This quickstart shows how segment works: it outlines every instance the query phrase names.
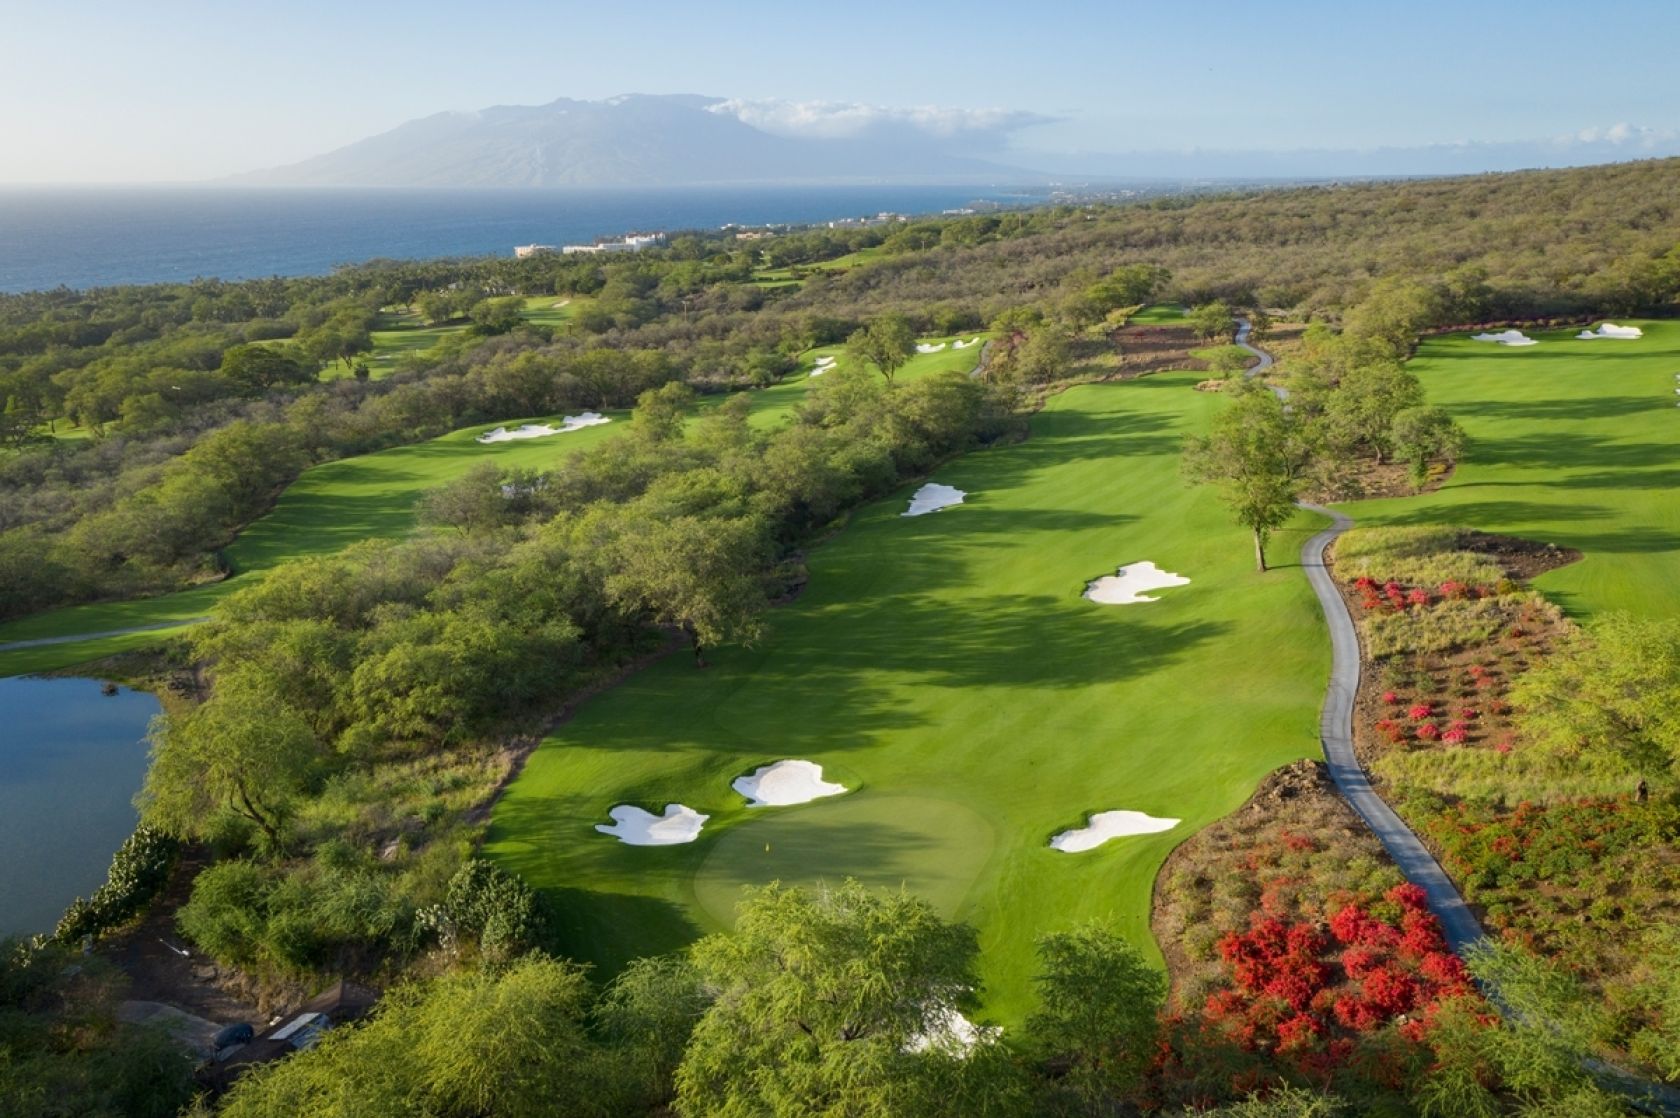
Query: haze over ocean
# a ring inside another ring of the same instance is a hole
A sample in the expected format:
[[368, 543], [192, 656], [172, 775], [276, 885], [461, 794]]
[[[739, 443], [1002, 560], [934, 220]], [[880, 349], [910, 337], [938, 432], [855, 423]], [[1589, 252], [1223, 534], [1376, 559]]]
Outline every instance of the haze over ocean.
[[224, 189], [197, 187], [0, 188], [0, 292], [137, 283], [323, 274], [337, 265], [381, 257], [414, 259], [485, 254], [511, 256], [514, 245], [578, 243], [631, 230], [714, 228], [726, 223], [816, 222], [880, 212], [928, 213], [983, 200], [1018, 204], [1042, 199], [1007, 187], [873, 186], [536, 190]]

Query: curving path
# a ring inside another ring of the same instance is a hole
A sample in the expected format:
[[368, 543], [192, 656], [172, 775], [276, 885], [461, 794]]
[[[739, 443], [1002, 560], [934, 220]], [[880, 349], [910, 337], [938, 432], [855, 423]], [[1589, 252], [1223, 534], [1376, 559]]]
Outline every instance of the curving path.
[[1301, 562], [1323, 610], [1331, 635], [1332, 668], [1320, 722], [1320, 736], [1330, 774], [1341, 795], [1374, 833], [1409, 881], [1423, 888], [1451, 949], [1460, 955], [1487, 937], [1455, 886], [1414, 833], [1373, 789], [1354, 751], [1352, 736], [1353, 707], [1360, 680], [1360, 650], [1354, 622], [1324, 562], [1328, 545], [1354, 524], [1350, 517], [1303, 501], [1299, 507], [1330, 517], [1334, 523], [1309, 539], [1302, 549]]
[[[1360, 681], [1360, 649], [1356, 627], [1326, 565], [1324, 556], [1330, 544], [1355, 523], [1348, 515], [1302, 501], [1298, 506], [1332, 519], [1331, 525], [1311, 537], [1303, 547], [1300, 560], [1324, 613], [1332, 644], [1332, 668], [1320, 721], [1320, 737], [1330, 775], [1341, 796], [1372, 831], [1408, 880], [1421, 887], [1451, 949], [1461, 956], [1488, 936], [1451, 880], [1415, 834], [1373, 789], [1352, 745], [1353, 708]], [[1638, 1110], [1668, 1118], [1680, 1118], [1680, 1092], [1597, 1060], [1587, 1060], [1584, 1067], [1600, 1086], [1617, 1093]], [[1235, 343], [1261, 360], [1244, 374], [1252, 378], [1273, 367], [1273, 356], [1249, 343], [1251, 323], [1240, 318]], [[1274, 386], [1273, 391], [1286, 400], [1287, 390]]]

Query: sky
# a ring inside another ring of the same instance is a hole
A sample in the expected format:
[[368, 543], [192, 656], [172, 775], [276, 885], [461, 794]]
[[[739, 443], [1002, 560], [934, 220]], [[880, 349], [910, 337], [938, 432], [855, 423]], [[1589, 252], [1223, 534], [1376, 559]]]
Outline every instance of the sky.
[[1251, 153], [1377, 151], [1427, 171], [1428, 151], [1455, 144], [1461, 162], [1569, 163], [1680, 152], [1680, 70], [1672, 64], [1680, 17], [1676, 0], [1339, 2], [1021, 3], [850, 0], [843, 4], [614, 0], [610, 2], [274, 0], [261, 4], [175, 0], [0, 0], [0, 183], [194, 181], [297, 161], [434, 112], [640, 93], [700, 93], [736, 100], [744, 119], [786, 131], [859, 129], [882, 119], [950, 138], [1013, 165], [1068, 172], [1179, 165], [1191, 168], [1281, 166]]

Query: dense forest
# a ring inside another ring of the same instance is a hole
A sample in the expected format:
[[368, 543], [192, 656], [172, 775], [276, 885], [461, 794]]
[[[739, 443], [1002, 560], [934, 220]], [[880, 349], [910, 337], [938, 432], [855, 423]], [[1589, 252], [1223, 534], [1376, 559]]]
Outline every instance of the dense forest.
[[[1462, 449], [1463, 435], [1405, 365], [1420, 335], [1451, 325], [1673, 312], [1680, 290], [1680, 163], [1658, 161], [1584, 170], [1334, 187], [923, 219], [892, 226], [793, 232], [758, 242], [692, 232], [638, 257], [372, 262], [321, 277], [0, 295], [0, 616], [169, 591], [229, 574], [222, 549], [309, 465], [425, 440], [467, 425], [587, 409], [630, 409], [627, 432], [540, 474], [483, 466], [425, 495], [414, 534], [280, 567], [226, 597], [213, 619], [143, 666], [182, 683], [152, 733], [153, 762], [140, 797], [144, 823], [99, 893], [73, 907], [54, 936], [9, 950], [0, 969], [0, 1111], [47, 1114], [722, 1114], [1612, 1115], [1627, 1111], [1589, 1056], [1609, 1050], [1654, 1078], [1679, 1075], [1680, 971], [1658, 966], [1620, 985], [1570, 952], [1505, 946], [1459, 960], [1415, 891], [1383, 858], [1274, 827], [1222, 865], [1287, 883], [1269, 902], [1233, 886], [1182, 933], [1198, 940], [1195, 997], [1185, 997], [1109, 927], [1088, 926], [1039, 943], [1041, 1009], [1016, 1032], [953, 1041], [952, 1016], [977, 1004], [976, 933], [911, 897], [766, 888], [743, 909], [739, 930], [601, 980], [554, 952], [555, 901], [475, 856], [487, 804], [519, 763], [519, 748], [575, 700], [656, 656], [756, 640], [766, 611], [800, 591], [803, 554], [856, 508], [956, 456], [1023, 438], [1025, 414], [1066, 383], [1115, 374], [1129, 316], [1149, 302], [1185, 303], [1226, 406], [1209, 434], [1185, 446], [1186, 480], [1217, 485], [1264, 565], [1266, 541], [1304, 496], [1345, 495], [1392, 465], [1413, 489], [1435, 483]], [[77, 943], [123, 931], [189, 862], [176, 928], [266, 1008], [346, 973], [385, 990], [374, 1016], [196, 1103], [192, 1068], [162, 1043], [114, 1021], [119, 976], [70, 961]], [[1672, 717], [1632, 701], [1613, 724], [1576, 725], [1560, 696], [1583, 686], [1593, 654], [1622, 665], [1674, 634], [1601, 630], [1558, 639], [1571, 654], [1530, 681], [1531, 735], [1554, 741], [1561, 773], [1583, 734], [1607, 743], [1585, 763], [1602, 773], [1619, 732], [1655, 741], [1656, 793], [1616, 842], [1674, 848]], [[775, 428], [750, 424], [751, 392], [789, 376], [810, 347], [844, 344], [847, 357]], [[1235, 309], [1265, 338], [1275, 320], [1297, 323], [1280, 374], [1291, 404], [1236, 375]], [[990, 332], [983, 368], [894, 381], [918, 335]], [[437, 343], [373, 368], [374, 334], [399, 314], [441, 329]], [[1531, 599], [1506, 573], [1482, 567], [1465, 581], [1514, 610]], [[1395, 772], [1419, 826], [1446, 826], [1424, 779]], [[563, 323], [531, 322], [520, 309], [537, 294], [577, 301]], [[1187, 907], [1207, 882], [1189, 871], [1163, 881]], [[1375, 541], [1384, 579], [1419, 558]], [[1659, 698], [1676, 681], [1655, 669], [1640, 685]], [[1453, 581], [1455, 558], [1411, 581]], [[1517, 887], [1484, 872], [1477, 889]]]

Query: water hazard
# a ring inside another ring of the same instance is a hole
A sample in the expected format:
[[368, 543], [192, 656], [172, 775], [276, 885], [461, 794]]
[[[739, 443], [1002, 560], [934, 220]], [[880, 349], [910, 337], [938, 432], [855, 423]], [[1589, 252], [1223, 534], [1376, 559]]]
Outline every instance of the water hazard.
[[87, 895], [103, 882], [113, 853], [131, 833], [138, 819], [132, 800], [141, 785], [148, 757], [144, 737], [149, 720], [160, 708], [155, 696], [121, 687], [108, 696], [94, 679], [0, 678], [0, 936], [50, 931], [72, 898]]

